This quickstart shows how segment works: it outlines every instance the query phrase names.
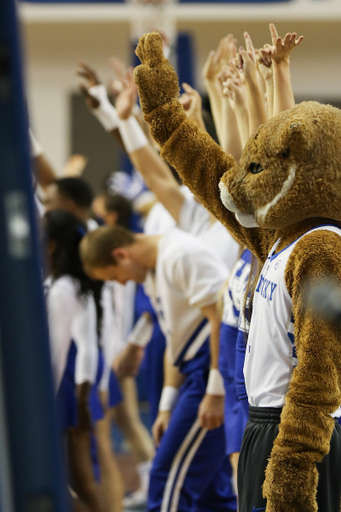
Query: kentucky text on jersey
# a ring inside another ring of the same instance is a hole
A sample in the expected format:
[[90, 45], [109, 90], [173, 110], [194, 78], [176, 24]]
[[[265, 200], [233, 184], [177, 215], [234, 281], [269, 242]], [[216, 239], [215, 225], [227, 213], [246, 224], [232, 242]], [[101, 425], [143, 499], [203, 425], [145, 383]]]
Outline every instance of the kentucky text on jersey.
[[261, 294], [262, 297], [266, 299], [267, 297], [271, 302], [272, 300], [273, 294], [277, 286], [278, 285], [264, 278], [261, 274], [259, 282], [256, 289], [256, 292]]

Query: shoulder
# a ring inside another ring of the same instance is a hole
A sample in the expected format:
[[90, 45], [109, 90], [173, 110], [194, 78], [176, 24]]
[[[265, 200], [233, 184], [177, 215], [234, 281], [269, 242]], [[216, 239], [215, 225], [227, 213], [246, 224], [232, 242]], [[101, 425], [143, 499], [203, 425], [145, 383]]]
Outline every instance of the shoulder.
[[285, 279], [289, 293], [292, 295], [293, 289], [301, 283], [305, 284], [308, 279], [316, 279], [328, 277], [333, 277], [341, 281], [341, 229], [337, 232], [326, 229], [319, 229], [304, 235], [296, 244], [288, 260], [285, 273]]
[[69, 276], [63, 276], [51, 282], [48, 294], [48, 299], [49, 303], [57, 301], [66, 301], [64, 302], [67, 306], [72, 302], [76, 302], [77, 296], [78, 286], [76, 280]]

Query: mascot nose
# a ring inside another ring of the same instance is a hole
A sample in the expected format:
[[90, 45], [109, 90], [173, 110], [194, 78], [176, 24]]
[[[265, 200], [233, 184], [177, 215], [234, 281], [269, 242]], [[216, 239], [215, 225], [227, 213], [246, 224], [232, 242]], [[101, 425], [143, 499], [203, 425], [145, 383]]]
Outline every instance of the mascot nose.
[[250, 166], [250, 172], [253, 174], [257, 174], [263, 171], [261, 164], [251, 163]]

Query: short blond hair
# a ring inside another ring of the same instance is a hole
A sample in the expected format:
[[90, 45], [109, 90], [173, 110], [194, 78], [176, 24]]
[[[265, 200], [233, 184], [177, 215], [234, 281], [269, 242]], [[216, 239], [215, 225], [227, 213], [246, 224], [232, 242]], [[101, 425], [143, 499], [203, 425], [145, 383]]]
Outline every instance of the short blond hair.
[[89, 269], [106, 267], [110, 265], [116, 265], [117, 263], [111, 252], [118, 248], [129, 246], [135, 242], [135, 234], [129, 230], [120, 226], [112, 226], [114, 227], [105, 226], [97, 229], [86, 234], [80, 244], [80, 254], [83, 265], [86, 271]]

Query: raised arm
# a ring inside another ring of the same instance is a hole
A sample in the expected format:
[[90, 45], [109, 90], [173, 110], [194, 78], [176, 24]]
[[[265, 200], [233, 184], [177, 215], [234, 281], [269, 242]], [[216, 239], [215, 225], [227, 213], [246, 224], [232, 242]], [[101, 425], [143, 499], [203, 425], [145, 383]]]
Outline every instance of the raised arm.
[[164, 57], [162, 51], [162, 41], [160, 35], [155, 33], [142, 36], [136, 51], [143, 64], [134, 70], [134, 77], [138, 87], [141, 106], [146, 121], [150, 124], [152, 136], [162, 149], [162, 155], [178, 172], [183, 180], [206, 208], [221, 222], [225, 225], [235, 239], [249, 247], [257, 253], [257, 249], [260, 245], [262, 236], [260, 230], [243, 228], [236, 220], [234, 214], [227, 210], [223, 205], [220, 198], [219, 183], [223, 174], [234, 167], [235, 161], [231, 155], [226, 155], [208, 134], [199, 129], [192, 121], [188, 120], [183, 108], [179, 101], [179, 89], [178, 80], [175, 70]]
[[47, 160], [44, 154], [42, 147], [34, 136], [30, 128], [29, 134], [31, 149], [31, 155], [34, 163], [33, 168], [34, 174], [37, 181], [40, 186], [44, 190], [51, 184], [55, 182], [56, 178], [56, 174], [54, 170], [50, 164]]
[[276, 28], [274, 24], [270, 24], [270, 29], [272, 40], [272, 46], [267, 46], [260, 50], [260, 51], [263, 56], [272, 60], [273, 64], [274, 96], [274, 116], [283, 111], [292, 108], [295, 104], [290, 75], [290, 64], [289, 57], [294, 48], [302, 43], [303, 35], [296, 39], [297, 33], [287, 33], [284, 39], [278, 36]]
[[260, 125], [266, 122], [268, 118], [266, 111], [264, 97], [259, 83], [256, 59], [256, 56], [252, 41], [248, 33], [246, 31], [244, 34], [246, 50], [241, 47], [239, 51], [240, 65], [244, 76], [246, 87], [248, 103], [249, 121], [249, 134], [251, 135], [255, 133]]
[[227, 64], [232, 55], [230, 46], [235, 40], [232, 34], [230, 34], [221, 40], [216, 51], [211, 51], [208, 56], [204, 66], [202, 74], [211, 105], [212, 113], [219, 141], [221, 144], [224, 137], [223, 132], [223, 125], [222, 98], [218, 76], [221, 71], [223, 66]]
[[84, 96], [86, 104], [91, 113], [97, 118], [107, 132], [111, 134], [121, 147], [123, 149], [124, 149], [118, 128], [118, 116], [115, 109], [108, 99], [107, 91], [105, 85], [100, 80], [94, 70], [84, 62], [79, 62], [79, 69], [76, 74], [86, 81], [78, 87]]
[[119, 128], [124, 146], [134, 167], [140, 172], [147, 186], [156, 196], [159, 201], [168, 211], [178, 224], [180, 215], [185, 198], [178, 184], [166, 163], [164, 162], [159, 153], [148, 141], [142, 129], [132, 114], [132, 111], [135, 104], [134, 91], [136, 96], [136, 86], [133, 77], [131, 75], [116, 98], [116, 106], [119, 119]]
[[243, 145], [242, 143], [236, 111], [230, 100], [229, 95], [224, 94], [224, 82], [232, 77], [231, 66], [226, 64], [223, 68], [218, 77], [221, 87], [221, 94], [223, 95], [222, 104], [222, 112], [223, 116], [222, 125], [222, 136], [221, 145], [225, 152], [230, 154], [238, 161], [241, 157]]
[[[273, 117], [274, 107], [274, 92], [273, 71], [272, 60], [264, 54], [263, 55], [259, 49], [256, 53], [256, 56], [258, 69], [262, 76], [264, 80], [266, 88], [266, 95], [268, 111], [268, 116], [270, 120]], [[271, 45], [265, 44], [263, 49], [266, 49]]]
[[233, 61], [231, 59], [228, 70], [225, 74], [224, 78], [227, 80], [223, 84], [223, 93], [230, 105], [236, 116], [237, 128], [239, 132], [241, 146], [243, 149], [249, 137], [249, 118], [246, 93], [245, 82], [242, 75], [236, 67]]

